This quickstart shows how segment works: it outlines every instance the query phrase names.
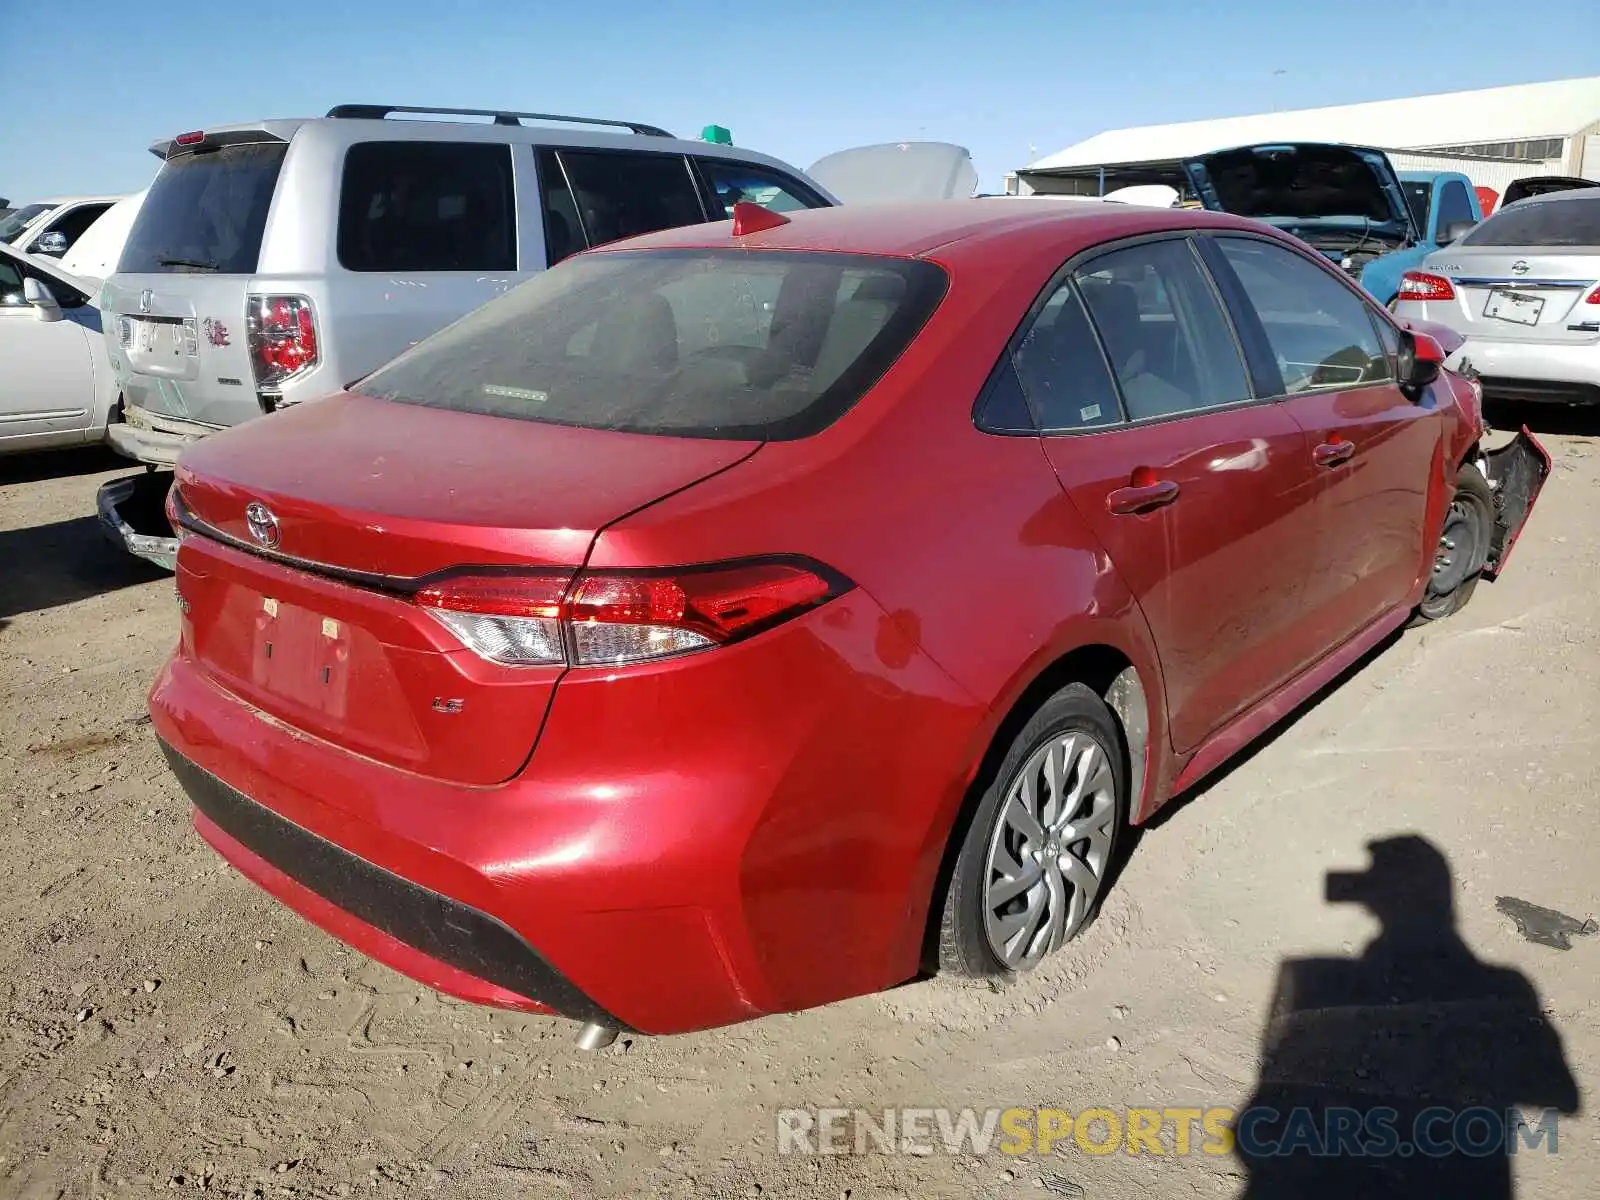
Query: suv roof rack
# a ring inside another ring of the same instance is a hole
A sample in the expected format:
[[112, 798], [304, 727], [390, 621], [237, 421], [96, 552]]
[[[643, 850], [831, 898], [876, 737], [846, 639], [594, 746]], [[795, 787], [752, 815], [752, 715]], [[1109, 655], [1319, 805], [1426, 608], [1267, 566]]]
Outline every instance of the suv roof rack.
[[638, 135], [669, 138], [674, 136], [662, 128], [639, 122], [541, 113], [465, 108], [439, 108], [393, 105], [342, 104], [331, 108], [326, 115], [330, 118], [359, 119], [384, 119], [395, 113], [409, 113], [492, 117], [495, 125], [521, 126], [523, 119], [625, 128]]

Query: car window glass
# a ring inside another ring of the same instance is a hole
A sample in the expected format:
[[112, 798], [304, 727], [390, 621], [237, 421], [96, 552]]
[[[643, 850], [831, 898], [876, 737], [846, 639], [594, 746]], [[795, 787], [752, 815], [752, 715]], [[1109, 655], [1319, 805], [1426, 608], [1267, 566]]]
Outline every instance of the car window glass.
[[740, 201], [755, 203], [775, 212], [785, 212], [823, 206], [822, 200], [775, 172], [733, 161], [711, 158], [702, 158], [697, 160], [726, 217], [732, 217], [734, 205]]
[[1118, 422], [1121, 417], [1116, 391], [1100, 348], [1073, 283], [1067, 281], [1058, 286], [1013, 352], [1016, 374], [1039, 428], [1047, 432], [1089, 428]]
[[702, 223], [706, 220], [697, 186], [689, 170], [687, 160], [677, 155], [563, 150], [557, 153], [575, 202], [583, 236], [590, 247], [665, 228]]
[[1392, 367], [1376, 332], [1366, 303], [1322, 269], [1287, 248], [1252, 239], [1219, 237], [1218, 244], [1260, 320], [1284, 383], [1285, 394], [1366, 385], [1392, 378]]
[[1452, 180], [1445, 183], [1441, 192], [1438, 220], [1436, 228], [1441, 232], [1454, 224], [1473, 221], [1474, 217], [1465, 185], [1459, 181]]
[[123, 273], [214, 272], [228, 274], [253, 273], [257, 268], [263, 233], [288, 143], [277, 141], [230, 145], [202, 153], [178, 153], [168, 157], [148, 191], [130, 232], [117, 269]]
[[540, 182], [547, 265], [552, 266], [585, 248], [581, 225], [573, 196], [556, 153], [547, 148], [538, 151], [538, 171]]
[[856, 254], [721, 249], [686, 252], [619, 251], [579, 258], [534, 278], [423, 341], [356, 385], [358, 392], [425, 406], [598, 429], [732, 439], [779, 440], [809, 436], [835, 420], [871, 388], [913, 339], [944, 294], [947, 276], [931, 262]]
[[50, 209], [52, 205], [35, 203], [23, 206], [5, 215], [0, 221], [0, 242], [10, 243], [35, 220]]
[[1245, 366], [1219, 302], [1186, 239], [1171, 239], [1129, 247], [1098, 256], [1077, 270], [1075, 277], [1119, 385], [1129, 419], [1163, 416], [1237, 402], [1251, 396]]
[[7, 255], [0, 255], [0, 306], [12, 307], [24, 304], [23, 289], [23, 273], [18, 263]]
[[336, 249], [340, 263], [351, 271], [511, 271], [517, 268], [511, 152], [507, 145], [404, 141], [359, 143], [349, 148], [344, 166]]
[[71, 247], [83, 234], [108, 209], [108, 205], [95, 204], [78, 206], [50, 223], [48, 232], [61, 234], [64, 239], [63, 251]]
[[1371, 314], [1373, 324], [1377, 329], [1386, 356], [1392, 365], [1396, 361], [1400, 347], [1400, 334], [1388, 321], [1374, 313]]
[[1524, 200], [1503, 208], [1466, 235], [1461, 244], [1468, 246], [1600, 246], [1600, 195], [1542, 201]]

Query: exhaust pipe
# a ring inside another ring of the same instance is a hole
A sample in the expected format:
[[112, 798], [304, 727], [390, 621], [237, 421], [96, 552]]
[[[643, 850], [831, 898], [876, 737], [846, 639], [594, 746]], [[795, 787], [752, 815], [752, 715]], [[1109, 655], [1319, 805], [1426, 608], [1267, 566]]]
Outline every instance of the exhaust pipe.
[[619, 1031], [616, 1027], [596, 1022], [588, 1022], [581, 1027], [576, 1036], [576, 1045], [578, 1049], [588, 1051], [604, 1049], [616, 1041]]

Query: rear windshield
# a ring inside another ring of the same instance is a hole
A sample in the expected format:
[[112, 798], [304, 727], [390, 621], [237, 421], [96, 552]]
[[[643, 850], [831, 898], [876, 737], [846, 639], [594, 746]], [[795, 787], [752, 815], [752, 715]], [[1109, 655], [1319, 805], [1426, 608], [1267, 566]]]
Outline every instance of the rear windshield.
[[1592, 197], [1554, 199], [1546, 201], [1525, 201], [1502, 209], [1465, 236], [1462, 245], [1523, 247], [1544, 246], [1600, 246], [1600, 195]]
[[415, 346], [358, 385], [355, 392], [425, 406], [598, 429], [731, 439], [780, 440], [809, 436], [836, 420], [872, 386], [916, 334], [944, 294], [947, 276], [934, 263], [855, 254], [717, 251], [617, 251], [571, 259], [520, 286]]
[[256, 271], [264, 227], [288, 143], [276, 141], [228, 145], [217, 149], [169, 156], [152, 184], [132, 228], [117, 268], [120, 273], [194, 273], [250, 274]]

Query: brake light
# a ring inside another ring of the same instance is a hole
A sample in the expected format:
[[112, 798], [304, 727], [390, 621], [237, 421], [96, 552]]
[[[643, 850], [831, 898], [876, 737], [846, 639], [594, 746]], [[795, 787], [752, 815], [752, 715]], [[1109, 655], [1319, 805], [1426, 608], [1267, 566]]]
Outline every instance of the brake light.
[[1402, 276], [1398, 296], [1402, 300], [1425, 301], [1443, 301], [1455, 299], [1455, 293], [1451, 281], [1443, 276], [1417, 271], [1409, 271]]
[[314, 367], [319, 359], [319, 344], [311, 301], [303, 296], [270, 295], [249, 297], [247, 313], [248, 340], [256, 386], [260, 390], [274, 390], [287, 380]]
[[509, 665], [619, 665], [655, 660], [729, 644], [786, 621], [841, 594], [850, 584], [832, 572], [803, 560], [787, 559], [743, 562], [665, 572], [586, 572], [575, 577], [557, 573], [457, 574], [420, 588], [413, 599], [480, 656]]
[[185, 147], [195, 145], [201, 143], [205, 136], [203, 131], [192, 131], [177, 135], [174, 140], [176, 145]]
[[1590, 292], [1585, 299], [1585, 303], [1589, 304], [1600, 305], [1600, 286], [1598, 286]]

